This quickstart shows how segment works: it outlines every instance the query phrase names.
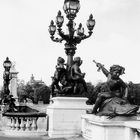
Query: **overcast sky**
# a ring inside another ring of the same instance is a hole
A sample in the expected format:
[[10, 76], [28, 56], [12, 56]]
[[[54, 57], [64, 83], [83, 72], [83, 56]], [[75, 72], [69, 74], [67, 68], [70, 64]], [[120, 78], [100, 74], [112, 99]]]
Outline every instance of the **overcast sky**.
[[[51, 85], [51, 77], [55, 70], [56, 61], [57, 57], [61, 56], [67, 59], [64, 49], [64, 43], [56, 43], [52, 41], [49, 36], [48, 29], [51, 20], [55, 20], [58, 11], [61, 10], [64, 16], [65, 20], [63, 27], [64, 32], [67, 29], [66, 24], [68, 21], [66, 18], [62, 8], [63, 6], [64, 0], [0, 0], [0, 78], [0, 85], [4, 84], [2, 76], [4, 70], [3, 66], [3, 62], [6, 58], [8, 56], [10, 60], [16, 62], [16, 68], [19, 73], [17, 78], [27, 81], [30, 79], [31, 74], [34, 74], [35, 79], [42, 79], [47, 85]], [[106, 78], [101, 72], [97, 72], [97, 66], [91, 61], [94, 59], [99, 62], [104, 64], [107, 69], [114, 64], [118, 64], [123, 66], [126, 68], [125, 75], [122, 76], [122, 79], [127, 82], [132, 81], [135, 83], [140, 83], [140, 62], [139, 64], [140, 56], [140, 0], [80, 0], [81, 8], [75, 20], [77, 24], [76, 29], [80, 22], [81, 22], [85, 28], [87, 34], [86, 22], [92, 12], [96, 22], [93, 35], [89, 38], [85, 40], [78, 44], [75, 56], [80, 56], [83, 61], [81, 68], [82, 71], [86, 73], [85, 81], [95, 83], [100, 80], [104, 81]]]

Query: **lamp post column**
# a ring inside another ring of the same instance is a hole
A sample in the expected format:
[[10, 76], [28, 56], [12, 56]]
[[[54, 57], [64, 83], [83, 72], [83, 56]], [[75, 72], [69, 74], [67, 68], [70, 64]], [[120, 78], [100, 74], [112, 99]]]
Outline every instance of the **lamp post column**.
[[4, 88], [4, 95], [9, 95], [10, 93], [9, 86], [11, 77], [10, 73], [10, 69], [12, 64], [8, 57], [7, 57], [3, 64], [5, 70], [3, 76], [4, 82], [4, 86], [3, 84]]
[[65, 50], [67, 57], [67, 68], [70, 68], [72, 66], [73, 62], [73, 57], [75, 53], [76, 47], [74, 46], [70, 46], [70, 45], [66, 43], [65, 46]]
[[76, 47], [76, 46], [73, 41], [74, 34], [75, 30], [73, 24], [74, 26], [74, 24], [73, 20], [70, 19], [67, 25], [69, 33], [68, 37], [69, 39], [68, 38], [65, 44], [65, 50], [67, 57], [67, 64], [68, 68], [72, 66], [73, 62], [73, 57], [75, 53]]

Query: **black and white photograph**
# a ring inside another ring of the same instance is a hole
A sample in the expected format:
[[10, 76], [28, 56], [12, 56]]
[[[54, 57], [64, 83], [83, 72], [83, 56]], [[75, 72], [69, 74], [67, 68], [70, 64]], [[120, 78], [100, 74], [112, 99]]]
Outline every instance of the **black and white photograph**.
[[139, 62], [140, 58], [140, 0], [45, 0], [0, 0], [0, 93], [0, 140], [57, 140], [140, 140], [140, 72], [140, 66]]

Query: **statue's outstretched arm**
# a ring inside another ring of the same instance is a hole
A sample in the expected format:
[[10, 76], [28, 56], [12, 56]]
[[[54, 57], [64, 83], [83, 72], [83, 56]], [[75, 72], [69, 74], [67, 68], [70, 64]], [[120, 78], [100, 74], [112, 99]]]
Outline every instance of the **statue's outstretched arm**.
[[98, 68], [97, 72], [98, 71], [102, 70], [102, 71], [105, 75], [107, 78], [109, 74], [109, 71], [105, 68], [103, 64], [99, 63], [94, 60], [92, 61], [95, 63]]
[[109, 71], [103, 66], [102, 65], [101, 69], [103, 73], [107, 78], [109, 74]]

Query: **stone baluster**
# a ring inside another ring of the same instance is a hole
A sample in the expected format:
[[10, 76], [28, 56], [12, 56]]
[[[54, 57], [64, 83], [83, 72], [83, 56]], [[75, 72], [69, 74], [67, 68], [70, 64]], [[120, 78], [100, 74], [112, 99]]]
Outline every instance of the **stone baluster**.
[[7, 128], [10, 129], [11, 129], [12, 123], [12, 118], [10, 117], [6, 120], [8, 120], [7, 124]]
[[140, 135], [139, 137], [140, 133], [136, 128], [134, 133], [135, 135], [134, 140], [140, 140]]
[[136, 128], [132, 128], [132, 129], [134, 136], [134, 140], [140, 140], [140, 130]]
[[35, 116], [32, 121], [32, 127], [31, 125], [32, 129], [33, 130], [37, 130], [37, 118]]
[[25, 128], [28, 132], [30, 129], [30, 124], [29, 119], [31, 118], [25, 118], [27, 119], [26, 124], [26, 128]]
[[19, 130], [19, 125], [20, 127], [19, 122], [19, 120], [17, 116], [15, 119], [16, 121], [15, 126], [16, 130]]
[[15, 118], [13, 117], [11, 117], [12, 122], [11, 125], [11, 129], [15, 129]]
[[134, 140], [140, 140], [137, 133], [135, 133], [135, 136]]
[[21, 117], [20, 118], [21, 122], [20, 123], [20, 129], [23, 130], [24, 130], [24, 120], [23, 119], [25, 118]]

